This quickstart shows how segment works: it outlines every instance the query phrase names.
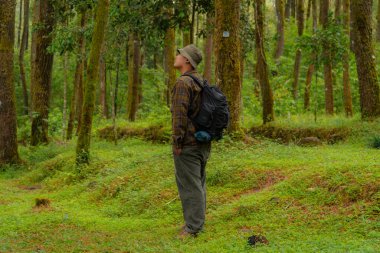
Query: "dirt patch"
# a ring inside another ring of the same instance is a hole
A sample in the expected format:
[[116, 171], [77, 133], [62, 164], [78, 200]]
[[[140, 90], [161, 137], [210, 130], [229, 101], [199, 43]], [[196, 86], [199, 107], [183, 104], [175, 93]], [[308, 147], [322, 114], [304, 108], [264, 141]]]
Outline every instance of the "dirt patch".
[[333, 144], [342, 141], [346, 140], [349, 136], [352, 131], [348, 128], [293, 128], [288, 128], [272, 126], [261, 126], [257, 127], [254, 127], [249, 130], [249, 134], [256, 137], [259, 136], [268, 138], [276, 141], [280, 143], [287, 144], [293, 142], [298, 144], [301, 139], [308, 138], [317, 138], [321, 141], [329, 144]]
[[31, 186], [25, 185], [21, 185], [17, 187], [23, 190], [30, 191], [38, 190], [42, 188], [41, 185], [29, 185]]
[[[271, 171], [267, 171], [261, 172], [261, 174], [256, 180], [256, 185], [252, 188], [247, 189], [238, 193], [234, 194], [233, 198], [239, 198], [245, 195], [248, 195], [259, 192], [272, 186], [286, 179], [286, 177], [283, 173], [283, 172], [276, 170], [269, 170]], [[240, 173], [241, 178], [243, 179], [251, 176], [249, 175], [251, 174], [256, 174], [259, 172], [255, 171], [245, 170]]]

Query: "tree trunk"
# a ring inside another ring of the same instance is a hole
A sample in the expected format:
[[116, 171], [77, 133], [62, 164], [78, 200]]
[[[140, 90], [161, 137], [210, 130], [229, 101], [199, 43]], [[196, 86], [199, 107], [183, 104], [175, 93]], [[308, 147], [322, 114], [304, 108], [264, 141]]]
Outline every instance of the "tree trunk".
[[108, 110], [107, 97], [107, 81], [106, 68], [105, 55], [105, 51], [104, 46], [105, 48], [104, 42], [102, 48], [102, 53], [100, 58], [99, 69], [99, 76], [100, 90], [100, 94], [99, 99], [100, 97], [100, 103], [102, 110], [102, 116], [107, 119], [109, 118]]
[[[297, 49], [294, 67], [293, 76], [293, 98], [297, 100], [298, 95], [299, 77], [300, 73], [301, 59], [302, 54], [301, 49]], [[303, 0], [298, 0], [297, 3], [297, 19], [298, 35], [300, 38], [303, 34], [304, 24], [304, 5]]]
[[[311, 86], [313, 74], [315, 70], [315, 66], [313, 62], [312, 64], [310, 64], [307, 72], [306, 83], [305, 87], [304, 100], [304, 109], [306, 110], [310, 110], [310, 98]], [[313, 33], [315, 33], [317, 29], [317, 0], [311, 0], [311, 7], [313, 23]], [[313, 54], [312, 56], [312, 60], [315, 61], [316, 59], [316, 54]]]
[[257, 78], [259, 82], [262, 96], [263, 114], [263, 123], [265, 124], [274, 120], [273, 101], [273, 96], [271, 87], [269, 81], [268, 65], [266, 59], [264, 45], [264, 32], [265, 16], [264, 10], [265, 4], [265, 0], [256, 0], [255, 11], [255, 22], [256, 26], [255, 33], [255, 40], [257, 60], [256, 69]]
[[[325, 92], [325, 109], [326, 113], [330, 115], [334, 114], [334, 110], [333, 89], [332, 64], [331, 61], [331, 49], [330, 45], [325, 42], [323, 45], [324, 70]], [[321, 18], [323, 29], [327, 29], [329, 20], [328, 16], [329, 4], [329, 0], [321, 0], [321, 13], [322, 17]]]
[[314, 64], [310, 64], [307, 73], [307, 75], [305, 88], [304, 99], [304, 108], [306, 111], [310, 110], [310, 95], [312, 79], [315, 68], [315, 66]]
[[[80, 35], [80, 51], [79, 55], [81, 56], [81, 61], [79, 78], [77, 83], [76, 84], [76, 116], [77, 124], [76, 135], [78, 135], [81, 127], [82, 125], [82, 114], [83, 108], [84, 94], [84, 90], [85, 74], [87, 71], [87, 65], [86, 44], [86, 39], [83, 32]], [[82, 31], [84, 31], [86, 26], [87, 18], [86, 11], [83, 11], [81, 17], [81, 23]]]
[[314, 34], [317, 30], [318, 24], [318, 15], [317, 0], [312, 0], [312, 7], [313, 29]]
[[335, 0], [335, 18], [338, 22], [339, 21], [341, 14], [341, 9], [342, 3], [341, 5], [341, 0]]
[[190, 25], [190, 44], [194, 44], [194, 34], [195, 36], [194, 31], [195, 24], [196, 8], [196, 1], [194, 0], [192, 0], [192, 17]]
[[183, 19], [179, 26], [179, 27], [182, 32], [183, 47], [187, 46], [187, 45], [191, 44], [191, 23], [189, 20], [189, 7], [187, 1], [179, 1], [180, 5], [180, 7], [185, 14], [184, 21]]
[[293, 0], [286, 0], [285, 9], [285, 19], [288, 20], [289, 20], [290, 16], [290, 12], [291, 2]]
[[116, 78], [115, 85], [114, 100], [113, 104], [115, 116], [116, 118], [117, 112], [117, 102], [118, 96], [119, 82], [120, 63], [120, 59], [118, 59], [116, 67]]
[[371, 16], [372, 4], [359, 0], [351, 0], [351, 10], [353, 29], [355, 31], [354, 42], [354, 51], [356, 59], [358, 76], [359, 82], [360, 102], [362, 117], [362, 119], [372, 119], [380, 116], [380, 108], [379, 87], [376, 68], [375, 53], [372, 44], [372, 33]]
[[215, 5], [216, 17], [215, 22], [216, 26], [215, 35], [215, 44], [216, 68], [215, 72], [216, 76], [216, 83], [226, 95], [231, 115], [228, 131], [240, 131], [241, 94], [240, 57], [241, 50], [240, 47], [240, 34], [239, 30], [240, 24], [240, 0], [226, 1], [228, 0], [216, 0]]
[[377, 20], [377, 24], [376, 37], [377, 42], [380, 42], [380, 0], [378, 0], [377, 13], [377, 17], [376, 15]]
[[67, 108], [67, 98], [68, 74], [68, 64], [69, 66], [68, 59], [68, 52], [65, 52], [64, 55], [64, 69], [63, 73], [64, 77], [64, 83], [63, 102], [63, 106], [62, 125], [62, 139], [65, 140], [66, 138], [66, 126]]
[[22, 83], [23, 97], [23, 102], [24, 106], [23, 110], [25, 116], [29, 114], [29, 99], [28, 94], [26, 77], [24, 63], [24, 54], [28, 47], [29, 22], [29, 0], [24, 0], [24, 14], [23, 29], [21, 43], [19, 55], [19, 59], [20, 77]]
[[17, 35], [18, 33], [17, 40], [17, 46], [20, 47], [21, 39], [22, 22], [23, 4], [23, 0], [20, 0], [19, 3], [19, 17], [18, 28]]
[[[112, 78], [112, 72], [113, 71], [109, 70], [109, 79], [111, 100], [112, 107], [111, 108], [112, 119], [113, 133], [114, 144], [117, 145], [117, 135], [116, 118], [116, 113], [115, 111], [116, 107], [114, 106], [116, 102], [116, 98], [115, 94], [116, 88], [115, 90], [113, 89]], [[120, 63], [117, 63], [117, 69], [119, 64]]]
[[128, 88], [127, 111], [127, 117], [129, 121], [135, 121], [138, 103], [138, 90], [139, 78], [140, 56], [140, 43], [139, 36], [134, 32], [129, 38], [129, 58], [128, 63], [129, 61], [128, 68]]
[[[82, 31], [79, 36], [78, 41], [79, 46], [77, 50], [77, 55], [78, 55], [76, 63], [76, 67], [73, 85], [73, 91], [70, 104], [70, 110], [66, 136], [67, 140], [71, 140], [74, 127], [74, 121], [76, 120], [79, 128], [79, 126], [81, 115], [81, 110], [83, 103], [83, 79], [85, 52], [85, 42], [84, 35]], [[79, 23], [78, 27], [79, 26], [83, 32], [84, 30], [86, 21], [86, 13], [84, 9], [80, 15]], [[77, 129], [77, 133], [80, 131]]]
[[83, 107], [82, 120], [82, 125], [80, 129], [76, 150], [76, 158], [77, 164], [89, 163], [89, 151], [91, 138], [92, 122], [93, 115], [95, 104], [96, 82], [98, 74], [101, 49], [108, 20], [109, 0], [99, 0], [98, 3], [94, 30], [92, 38], [90, 55], [87, 69]]
[[187, 45], [191, 44], [190, 31], [186, 30], [183, 30], [183, 47], [187, 46]]
[[140, 47], [139, 49], [140, 53], [139, 69], [138, 72], [138, 98], [137, 105], [139, 106], [143, 101], [143, 85], [142, 74], [140, 70], [143, 67], [144, 63], [144, 52], [141, 46]]
[[66, 139], [68, 140], [72, 139], [72, 134], [74, 126], [74, 122], [76, 115], [76, 109], [77, 93], [78, 79], [83, 77], [78, 76], [81, 75], [81, 67], [80, 62], [77, 62], [74, 80], [74, 85], [72, 97], [71, 96], [70, 109], [68, 123], [67, 128]]
[[2, 164], [15, 163], [19, 163], [19, 158], [17, 140], [17, 125], [15, 101], [14, 74], [13, 73], [13, 59], [15, 35], [15, 16], [16, 0], [2, 0], [0, 6], [0, 87], [0, 167]]
[[308, 0], [307, 9], [306, 20], [310, 20], [309, 19], [311, 15], [312, 3], [313, 0]]
[[[347, 46], [346, 50], [343, 56], [343, 97], [345, 112], [347, 117], [353, 117], [352, 99], [350, 83], [350, 66], [349, 57], [350, 47], [350, 43], [348, 43]], [[350, 0], [343, 0], [343, 13], [344, 11], [343, 22], [344, 28], [347, 35], [347, 38], [350, 38]]]
[[49, 0], [44, 1], [40, 0], [36, 0], [35, 3], [33, 17], [33, 23], [36, 28], [33, 32], [32, 37], [31, 73], [31, 90], [32, 114], [31, 145], [35, 146], [41, 143], [48, 143], [48, 123], [49, 103], [51, 87], [51, 82], [53, 62], [53, 54], [48, 52], [48, 48], [51, 44], [52, 38], [49, 34], [53, 31], [54, 21], [54, 12], [53, 1]]
[[165, 63], [164, 68], [165, 72], [166, 94], [166, 100], [168, 107], [171, 103], [170, 98], [170, 93], [174, 85], [176, 78], [176, 73], [174, 68], [175, 50], [175, 28], [171, 27], [169, 28], [168, 28], [165, 35], [164, 48], [164, 61]]
[[275, 54], [274, 56], [277, 61], [282, 55], [284, 50], [285, 36], [284, 32], [285, 16], [284, 0], [276, 0], [276, 6], [277, 26], [277, 44]]
[[296, 16], [296, 12], [297, 6], [296, 8], [297, 4], [296, 6], [296, 0], [290, 0], [290, 14], [295, 20]]
[[212, 83], [212, 66], [213, 46], [213, 30], [209, 29], [209, 28], [214, 26], [214, 18], [209, 14], [207, 15], [206, 23], [207, 28], [206, 39], [204, 47], [205, 63], [204, 71], [204, 75], [205, 79]]

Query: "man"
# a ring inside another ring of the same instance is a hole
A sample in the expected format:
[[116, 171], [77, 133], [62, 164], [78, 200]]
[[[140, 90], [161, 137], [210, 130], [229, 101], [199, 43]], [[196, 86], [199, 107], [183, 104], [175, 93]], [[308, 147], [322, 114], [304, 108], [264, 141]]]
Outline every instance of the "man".
[[202, 58], [201, 51], [193, 45], [189, 45], [181, 49], [177, 50], [177, 55], [175, 60], [174, 67], [181, 73], [181, 77], [178, 78], [172, 90], [172, 99], [171, 110], [172, 114], [173, 148], [176, 181], [182, 205], [185, 224], [180, 233], [180, 237], [195, 236], [202, 230], [205, 221], [206, 199], [206, 177], [205, 168], [210, 152], [211, 146], [210, 142], [201, 143], [196, 140], [195, 135], [196, 129], [191, 119], [195, 117], [200, 110], [201, 100], [201, 89], [197, 83], [190, 77], [185, 75], [191, 75], [202, 81], [203, 79], [201, 75], [197, 73], [196, 69]]

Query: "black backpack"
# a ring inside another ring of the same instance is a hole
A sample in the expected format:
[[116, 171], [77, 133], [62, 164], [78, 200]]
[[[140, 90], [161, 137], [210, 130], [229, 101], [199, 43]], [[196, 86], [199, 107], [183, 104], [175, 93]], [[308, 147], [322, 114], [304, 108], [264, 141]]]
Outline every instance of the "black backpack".
[[201, 104], [200, 109], [196, 116], [192, 120], [198, 132], [199, 131], [205, 131], [210, 134], [212, 140], [220, 140], [223, 135], [223, 130], [228, 127], [230, 115], [226, 97], [219, 88], [213, 85], [209, 85], [206, 79], [202, 82], [197, 78], [191, 75], [186, 75], [186, 74], [182, 76], [188, 76], [192, 78], [202, 90], [201, 93]]

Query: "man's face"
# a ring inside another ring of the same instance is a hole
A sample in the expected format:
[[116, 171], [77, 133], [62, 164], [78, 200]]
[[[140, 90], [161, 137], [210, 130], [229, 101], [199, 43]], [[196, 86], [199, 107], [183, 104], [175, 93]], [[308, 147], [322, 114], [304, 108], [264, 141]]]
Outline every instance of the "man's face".
[[177, 53], [174, 64], [174, 68], [177, 68], [178, 69], [186, 65], [187, 64], [189, 64], [187, 58], [186, 58], [182, 55]]

